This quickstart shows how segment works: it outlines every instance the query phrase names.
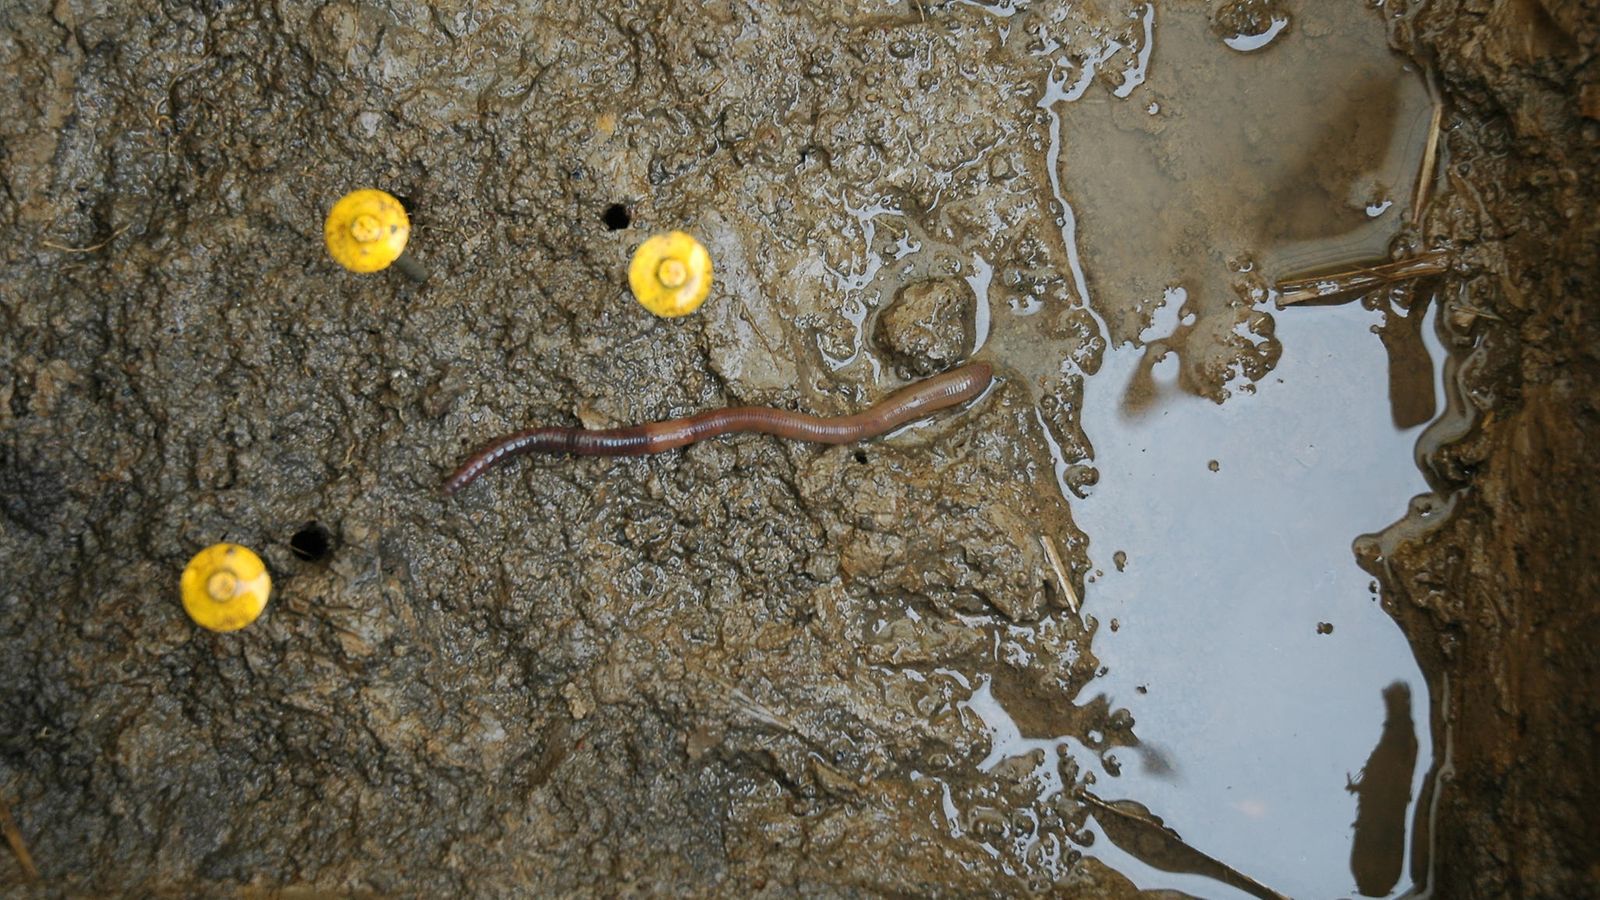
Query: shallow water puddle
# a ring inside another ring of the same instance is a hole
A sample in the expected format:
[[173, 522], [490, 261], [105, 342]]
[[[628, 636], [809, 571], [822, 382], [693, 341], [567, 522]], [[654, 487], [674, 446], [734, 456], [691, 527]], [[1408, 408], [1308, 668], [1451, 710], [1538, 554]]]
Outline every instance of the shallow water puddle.
[[[1093, 460], [1058, 459], [1058, 473], [1092, 464], [1099, 480], [1076, 497], [1061, 478], [1075, 521], [1090, 536], [1093, 567], [1082, 610], [1101, 624], [1092, 649], [1107, 669], [1077, 700], [1103, 693], [1134, 716], [1140, 751], [1115, 753], [1120, 775], [1096, 778], [1096, 795], [1137, 801], [1199, 850], [1281, 892], [1303, 897], [1356, 893], [1351, 854], [1357, 795], [1347, 790], [1384, 734], [1386, 686], [1408, 684], [1419, 753], [1409, 781], [1415, 798], [1430, 760], [1425, 683], [1401, 632], [1380, 608], [1369, 576], [1355, 564], [1351, 541], [1403, 516], [1409, 497], [1428, 491], [1412, 455], [1421, 427], [1396, 428], [1417, 416], [1390, 411], [1390, 356], [1373, 330], [1384, 316], [1356, 305], [1274, 311], [1263, 285], [1300, 272], [1383, 258], [1409, 212], [1431, 110], [1422, 78], [1386, 49], [1381, 21], [1371, 11], [1328, 4], [1213, 4], [1261, 8], [1259, 35], [1237, 31], [1196, 3], [1139, 8], [1143, 45], [1061, 37], [1079, 51], [1048, 76], [1041, 103], [1054, 128], [1048, 158], [1072, 278], [1113, 346], [1085, 383], [1080, 424], [1094, 448]], [[1025, 310], [994, 310], [991, 349], [1037, 382], [1079, 366], [1031, 334]], [[1146, 888], [1170, 888], [1209, 897], [1250, 895], [1208, 878], [1163, 871], [1113, 843], [1096, 820], [1097, 839], [1087, 851]], [[968, 707], [983, 718], [998, 758], [1029, 751], [1001, 703], [979, 689]], [[1360, 885], [1370, 894], [1405, 890], [1409, 875], [1383, 876], [1409, 850], [1394, 836], [1356, 862], [1381, 871]], [[1436, 382], [1443, 362], [1429, 313], [1421, 328]], [[1098, 759], [1083, 753], [1082, 769], [1105, 773]], [[1048, 743], [1079, 757], [1065, 737]]]
[[[1087, 589], [1085, 611], [1101, 621], [1093, 649], [1108, 670], [1092, 688], [1133, 713], [1139, 738], [1166, 758], [1171, 772], [1152, 771], [1130, 758], [1118, 780], [1100, 787], [1143, 802], [1195, 846], [1290, 895], [1320, 896], [1351, 891], [1350, 848], [1357, 803], [1346, 787], [1377, 744], [1384, 719], [1383, 688], [1396, 681], [1408, 683], [1413, 697], [1426, 698], [1427, 688], [1401, 632], [1381, 609], [1350, 549], [1352, 539], [1403, 516], [1408, 498], [1428, 489], [1411, 456], [1420, 428], [1399, 431], [1390, 422], [1385, 352], [1370, 330], [1378, 314], [1349, 306], [1290, 311], [1277, 317], [1284, 358], [1254, 396], [1237, 397], [1222, 405], [1179, 394], [1140, 417], [1125, 416], [1115, 391], [1089, 391], [1083, 425], [1095, 444], [1101, 481], [1073, 512], [1088, 534], [1098, 578]], [[1144, 887], [1168, 886], [1214, 897], [1220, 886], [1180, 882], [1115, 853], [1107, 841], [1093, 850]], [[1137, 350], [1113, 351], [1092, 386], [1124, 384], [1140, 362]], [[1412, 794], [1417, 796], [1430, 751], [1424, 706], [1419, 699], [1414, 716], [1420, 749]], [[1430, 339], [1432, 357], [1442, 359], [1442, 348]]]

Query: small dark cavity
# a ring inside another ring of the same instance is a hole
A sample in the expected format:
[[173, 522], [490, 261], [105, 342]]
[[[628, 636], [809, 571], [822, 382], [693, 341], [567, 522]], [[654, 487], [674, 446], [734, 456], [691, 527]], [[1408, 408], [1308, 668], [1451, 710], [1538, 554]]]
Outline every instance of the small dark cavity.
[[866, 452], [858, 449], [853, 455], [856, 462], [860, 464], [866, 464], [868, 461], [868, 456]]
[[328, 557], [334, 547], [334, 537], [327, 527], [313, 521], [305, 524], [292, 535], [289, 541], [290, 550], [300, 559], [309, 562], [318, 562]]
[[606, 208], [602, 215], [602, 221], [608, 230], [615, 231], [627, 228], [631, 223], [631, 217], [625, 205], [621, 204], [612, 204]]

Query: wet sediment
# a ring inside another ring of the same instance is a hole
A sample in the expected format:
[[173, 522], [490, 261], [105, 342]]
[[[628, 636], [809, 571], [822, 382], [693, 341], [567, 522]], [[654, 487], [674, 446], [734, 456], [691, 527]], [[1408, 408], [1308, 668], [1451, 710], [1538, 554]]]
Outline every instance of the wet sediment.
[[[0, 790], [48, 893], [298, 886], [334, 891], [749, 894], [765, 891], [1134, 894], [1133, 880], [1096, 857], [1095, 814], [1143, 808], [1114, 789], [1127, 759], [1161, 759], [1122, 704], [1097, 692], [1095, 591], [1089, 541], [1068, 503], [1096, 479], [1080, 410], [1112, 344], [1141, 341], [1167, 276], [1144, 274], [1139, 241], [1092, 249], [1126, 192], [1095, 203], [1094, 147], [1060, 146], [1066, 102], [1036, 105], [1055, 75], [1103, 56], [1094, 103], [1150, 80], [1181, 111], [1144, 3], [1073, 12], [1063, 4], [778, 9], [708, 6], [693, 22], [622, 3], [498, 15], [467, 4], [89, 8], [63, 3], [0, 15], [0, 173]], [[1409, 240], [1449, 250], [1450, 270], [1426, 283], [1452, 357], [1445, 397], [1470, 427], [1430, 430], [1421, 461], [1449, 516], [1414, 516], [1358, 547], [1430, 679], [1410, 713], [1435, 750], [1403, 874], [1450, 897], [1578, 896], [1594, 877], [1600, 490], [1590, 460], [1600, 387], [1595, 204], [1600, 120], [1595, 3], [1440, 3], [1386, 19], [1394, 46], [1431, 66], [1447, 114], [1436, 194]], [[997, 362], [998, 385], [968, 407], [881, 442], [827, 449], [744, 436], [652, 458], [534, 462], [446, 503], [434, 488], [473, 444], [536, 422], [609, 428], [738, 402], [843, 414], [958, 360], [970, 346]], [[1271, 375], [1282, 351], [1266, 308], [1231, 288], [1250, 279], [1202, 239], [1236, 225], [1193, 178], [1184, 193], [1147, 200], [1185, 240], [1160, 266], [1223, 271], [1173, 326], [1180, 390], [1219, 401]], [[326, 204], [360, 185], [386, 186], [408, 205], [428, 283], [340, 273], [317, 248]], [[176, 575], [195, 548], [226, 538], [261, 550], [279, 588], [264, 618], [234, 638], [198, 631], [175, 600]], [[703, 235], [721, 279], [708, 307], [683, 322], [655, 321], [625, 294], [626, 254], [645, 233], [682, 226]], [[1398, 781], [1373, 777], [1406, 749], [1392, 701], [1381, 740], [1356, 795], [1374, 848], [1351, 866], [1363, 890], [1391, 883]], [[1294, 240], [1333, 203], [1359, 224], [1381, 185], [1344, 196], [1313, 153], [1269, 191], [1309, 185], [1306, 202], [1237, 220]], [[1271, 31], [1284, 3], [1213, 3], [1213, 38]], [[1169, 126], [1138, 97], [1112, 123], [1141, 142]], [[1363, 97], [1403, 125], [1412, 109], [1382, 81]], [[1385, 344], [1420, 383], [1411, 334], [1394, 328]], [[1083, 213], [1087, 267], [1062, 217], [1068, 201]], [[0, 853], [0, 886], [29, 879], [19, 856]], [[1426, 419], [1416, 392], [1400, 392], [1395, 420]], [[1019, 750], [997, 755], [1002, 712]], [[1131, 304], [1109, 284], [1129, 269]]]

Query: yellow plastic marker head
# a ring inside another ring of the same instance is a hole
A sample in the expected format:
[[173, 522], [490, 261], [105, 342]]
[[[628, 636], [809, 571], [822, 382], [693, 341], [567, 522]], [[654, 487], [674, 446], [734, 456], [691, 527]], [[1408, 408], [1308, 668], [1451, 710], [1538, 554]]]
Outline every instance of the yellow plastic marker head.
[[192, 558], [181, 575], [180, 588], [185, 610], [196, 623], [212, 631], [225, 632], [241, 629], [255, 620], [266, 606], [271, 590], [271, 579], [259, 557], [247, 548], [232, 543], [219, 543], [206, 548]]

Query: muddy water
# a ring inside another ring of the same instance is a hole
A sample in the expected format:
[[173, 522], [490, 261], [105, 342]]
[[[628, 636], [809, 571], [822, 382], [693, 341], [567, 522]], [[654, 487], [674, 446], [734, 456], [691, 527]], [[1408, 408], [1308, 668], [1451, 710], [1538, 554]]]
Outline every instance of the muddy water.
[[[1409, 498], [1429, 490], [1414, 461], [1414, 447], [1442, 389], [1444, 353], [1429, 313], [1421, 324], [1422, 385], [1376, 337], [1400, 312], [1355, 306], [1276, 310], [1268, 285], [1291, 275], [1383, 260], [1408, 225], [1432, 108], [1421, 75], [1384, 49], [1377, 19], [1336, 4], [1257, 4], [1270, 10], [1259, 34], [1239, 33], [1183, 4], [1140, 10], [1140, 24], [1157, 52], [1105, 53], [1114, 76], [1097, 85], [1094, 67], [1053, 74], [1042, 101], [1054, 128], [1049, 156], [1076, 288], [1112, 342], [1085, 382], [1079, 423], [1093, 454], [1077, 459], [1052, 444], [1060, 487], [1090, 545], [1083, 613], [1100, 621], [1092, 649], [1104, 668], [1078, 700], [1101, 694], [1132, 714], [1140, 744], [1109, 773], [1072, 736], [1027, 736], [985, 685], [968, 701], [994, 742], [984, 767], [1043, 747], [1102, 774], [1098, 793], [1136, 800], [1203, 852], [1293, 896], [1388, 895], [1410, 887], [1401, 870], [1412, 809], [1403, 802], [1384, 838], [1353, 851], [1359, 774], [1386, 727], [1385, 689], [1400, 683], [1417, 701], [1409, 728], [1420, 742], [1420, 764], [1365, 776], [1406, 797], [1418, 796], [1428, 763], [1427, 688], [1403, 634], [1378, 604], [1377, 585], [1355, 562], [1351, 541], [1404, 515]], [[1038, 305], [1012, 305], [980, 317], [989, 352], [1028, 373], [1079, 368], [1067, 353], [1052, 357], [1028, 322]], [[1200, 874], [1175, 873], [1119, 847], [1095, 824], [1099, 840], [1088, 851], [1140, 885], [1222, 897], [1234, 890]], [[1061, 789], [1060, 778], [1041, 767], [1038, 785], [1045, 796]], [[989, 274], [979, 259], [973, 285], [985, 300]]]
[[[1371, 577], [1354, 562], [1351, 539], [1403, 516], [1408, 498], [1429, 490], [1412, 459], [1421, 427], [1395, 429], [1389, 412], [1387, 356], [1372, 332], [1380, 314], [1351, 306], [1287, 311], [1277, 319], [1285, 357], [1253, 394], [1234, 397], [1221, 406], [1171, 390], [1161, 405], [1128, 417], [1115, 391], [1088, 393], [1083, 425], [1095, 445], [1100, 481], [1073, 511], [1090, 537], [1096, 577], [1087, 594], [1086, 611], [1117, 626], [1098, 633], [1094, 651], [1109, 671], [1093, 686], [1133, 713], [1141, 740], [1164, 755], [1165, 765], [1152, 768], [1130, 759], [1118, 788], [1156, 811], [1195, 845], [1293, 896], [1324, 896], [1350, 889], [1355, 798], [1345, 790], [1378, 741], [1384, 720], [1383, 688], [1403, 681], [1419, 699], [1416, 723], [1423, 763], [1406, 780], [1416, 797], [1428, 758], [1426, 686], [1403, 636], [1378, 603]], [[1096, 382], [1132, 379], [1141, 357], [1130, 349], [1111, 353]], [[1153, 872], [1134, 879], [1143, 886], [1173, 886], [1212, 896], [1202, 885], [1177, 883]], [[1117, 867], [1131, 876], [1135, 865], [1125, 860]]]

